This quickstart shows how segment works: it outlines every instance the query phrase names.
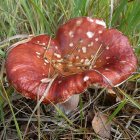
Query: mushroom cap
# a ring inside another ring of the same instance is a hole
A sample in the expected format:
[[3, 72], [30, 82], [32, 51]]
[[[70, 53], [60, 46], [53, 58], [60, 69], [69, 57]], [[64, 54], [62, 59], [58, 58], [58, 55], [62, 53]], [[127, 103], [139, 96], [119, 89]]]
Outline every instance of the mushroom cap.
[[112, 87], [117, 86], [124, 81], [136, 70], [137, 60], [132, 48], [127, 37], [125, 36], [119, 31], [115, 29], [106, 29], [106, 25], [104, 21], [99, 19], [94, 19], [87, 17], [79, 17], [70, 20], [66, 23], [60, 26], [56, 34], [56, 38], [52, 38], [45, 34], [30, 38], [29, 40], [24, 42], [18, 43], [7, 53], [6, 66], [7, 78], [14, 88], [24, 96], [32, 99], [36, 99], [38, 94], [41, 99], [50, 81], [56, 73], [58, 75], [54, 80], [50, 88], [43, 101], [45, 103], [53, 102], [56, 103], [63, 102], [75, 94], [79, 94], [86, 90], [90, 85], [97, 84], [103, 87], [107, 86]]

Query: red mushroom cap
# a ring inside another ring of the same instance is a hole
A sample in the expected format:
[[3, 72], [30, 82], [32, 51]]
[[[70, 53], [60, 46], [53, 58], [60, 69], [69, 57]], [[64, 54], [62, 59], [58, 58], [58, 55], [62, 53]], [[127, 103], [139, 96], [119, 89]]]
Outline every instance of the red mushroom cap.
[[46, 35], [40, 35], [32, 38], [28, 41], [16, 44], [7, 54], [6, 67], [7, 76], [9, 81], [15, 88], [19, 92], [26, 97], [36, 99], [38, 94], [40, 98], [41, 98], [50, 81], [55, 74], [58, 74], [57, 78], [55, 79], [43, 101], [44, 103], [54, 102], [56, 103], [65, 101], [74, 94], [79, 94], [81, 93], [92, 84], [98, 84], [101, 86], [109, 86], [111, 87], [116, 86], [121, 83], [125, 80], [136, 70], [137, 60], [134, 54], [130, 44], [126, 36], [125, 36], [119, 31], [115, 29], [107, 29], [104, 21], [98, 19], [94, 19], [87, 17], [80, 17], [70, 20], [59, 28], [55, 39], [52, 38]]

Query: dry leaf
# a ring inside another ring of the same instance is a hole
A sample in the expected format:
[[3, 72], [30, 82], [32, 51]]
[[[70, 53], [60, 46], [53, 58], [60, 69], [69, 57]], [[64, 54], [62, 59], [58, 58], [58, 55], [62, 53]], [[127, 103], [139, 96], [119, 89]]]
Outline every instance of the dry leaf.
[[92, 121], [92, 126], [96, 134], [97, 134], [101, 137], [105, 139], [105, 138], [109, 139], [111, 135], [111, 123], [109, 122], [110, 123], [106, 123], [108, 119], [106, 115], [102, 113], [98, 112], [97, 112], [94, 117]]

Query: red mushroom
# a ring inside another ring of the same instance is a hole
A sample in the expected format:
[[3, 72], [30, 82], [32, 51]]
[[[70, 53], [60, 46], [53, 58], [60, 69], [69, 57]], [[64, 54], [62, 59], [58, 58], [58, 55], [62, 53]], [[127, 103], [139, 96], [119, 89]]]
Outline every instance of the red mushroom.
[[103, 87], [107, 86], [112, 87], [117, 86], [124, 81], [136, 70], [137, 60], [132, 49], [130, 44], [126, 36], [125, 36], [119, 31], [115, 29], [106, 29], [106, 25], [104, 21], [98, 19], [94, 19], [87, 17], [81, 17], [72, 19], [63, 25], [59, 27], [56, 38], [52, 38], [46, 35], [41, 35], [34, 37], [27, 41], [23, 43], [23, 42], [17, 44], [8, 52], [6, 62], [6, 69], [7, 75], [9, 82], [13, 85], [16, 90], [26, 97], [33, 99], [37, 99], [37, 94], [41, 98], [50, 81], [56, 73], [58, 76], [54, 80], [50, 88], [43, 101], [44, 103], [48, 103], [52, 102], [57, 103], [64, 102], [69, 99], [72, 95], [81, 93], [87, 89], [90, 85], [99, 83], [98, 84]]

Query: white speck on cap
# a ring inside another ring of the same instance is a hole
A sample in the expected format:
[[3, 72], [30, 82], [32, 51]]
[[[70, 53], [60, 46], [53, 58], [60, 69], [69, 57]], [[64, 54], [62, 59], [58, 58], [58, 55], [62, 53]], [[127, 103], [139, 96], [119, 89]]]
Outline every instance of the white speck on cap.
[[84, 53], [88, 52], [87, 51], [87, 48], [86, 47], [82, 47], [83, 54]]
[[45, 45], [45, 43], [42, 43], [42, 45]]
[[89, 80], [89, 77], [87, 76], [86, 75], [83, 79], [85, 82]]
[[84, 59], [80, 59], [82, 60], [79, 62], [83, 63], [84, 61]]
[[99, 39], [97, 38], [95, 38], [96, 43]]
[[94, 43], [92, 42], [88, 44], [88, 48], [89, 47], [93, 46]]
[[87, 16], [87, 20], [90, 22], [94, 22], [94, 20], [92, 18], [88, 17]]
[[79, 39], [81, 40], [78, 42], [83, 43], [83, 39]]
[[76, 59], [79, 59], [79, 56], [76, 56]]
[[37, 43], [40, 43], [40, 41], [37, 41]]
[[55, 45], [55, 49], [58, 49], [57, 45], [56, 47]]
[[106, 57], [106, 59], [110, 59], [110, 57]]
[[119, 61], [122, 63], [126, 63], [126, 61]]
[[79, 26], [82, 22], [82, 20], [78, 20], [76, 23], [76, 25], [78, 25]]
[[75, 44], [71, 43], [69, 45], [70, 47], [74, 47], [72, 46]]
[[108, 47], [107, 45], [106, 50], [109, 50], [109, 46]]
[[90, 64], [89, 69], [92, 69], [92, 65], [91, 66]]
[[107, 68], [105, 68], [105, 70], [110, 70]]
[[38, 55], [40, 55], [40, 53], [38, 52], [35, 53]]
[[59, 84], [63, 82], [61, 80], [57, 82], [59, 83]]
[[72, 31], [70, 31], [69, 34], [70, 37], [74, 37], [74, 32]]
[[99, 35], [100, 34], [104, 32], [101, 30], [98, 31]]
[[96, 22], [95, 20], [96, 24], [106, 27], [106, 23], [102, 20], [96, 20]]
[[85, 34], [87, 34], [88, 38], [92, 38], [94, 35], [94, 33], [90, 31], [89, 31]]
[[54, 56], [58, 57], [56, 58], [61, 58], [61, 55], [56, 53], [54, 53]]
[[89, 59], [85, 59], [85, 65], [89, 65], [90, 63]]

